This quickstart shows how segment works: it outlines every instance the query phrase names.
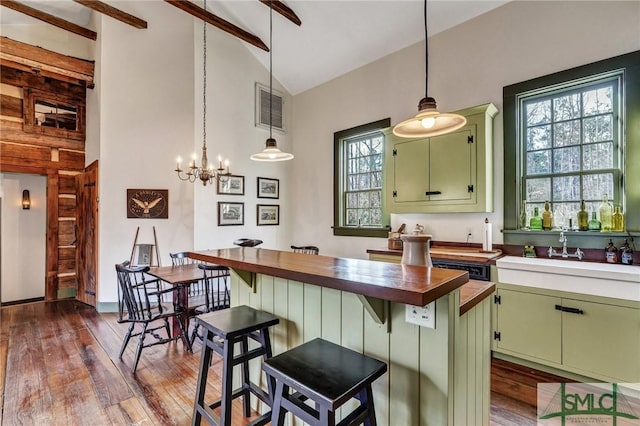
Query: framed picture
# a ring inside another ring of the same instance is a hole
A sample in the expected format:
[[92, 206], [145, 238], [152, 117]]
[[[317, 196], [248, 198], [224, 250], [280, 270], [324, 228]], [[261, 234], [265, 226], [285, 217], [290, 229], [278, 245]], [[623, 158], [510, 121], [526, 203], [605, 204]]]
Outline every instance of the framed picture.
[[271, 205], [257, 204], [257, 226], [268, 225], [279, 225], [279, 205]]
[[153, 266], [153, 262], [154, 248], [153, 244], [136, 244], [134, 248], [134, 254], [131, 266]]
[[245, 192], [244, 187], [244, 176], [231, 175], [229, 176], [221, 176], [217, 183], [217, 194], [238, 195], [244, 195]]
[[266, 198], [279, 199], [279, 180], [270, 178], [258, 177], [257, 180], [257, 198]]
[[218, 202], [218, 226], [223, 226], [244, 225], [244, 203], [240, 202]]
[[127, 189], [127, 218], [139, 218], [168, 219], [168, 190], [154, 189]]

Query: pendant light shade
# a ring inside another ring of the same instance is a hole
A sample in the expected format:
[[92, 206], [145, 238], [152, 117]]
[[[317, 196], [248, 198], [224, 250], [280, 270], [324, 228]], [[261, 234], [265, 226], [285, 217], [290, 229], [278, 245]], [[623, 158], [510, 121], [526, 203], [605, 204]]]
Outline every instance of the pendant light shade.
[[425, 97], [420, 100], [418, 107], [418, 114], [414, 117], [397, 124], [393, 129], [393, 134], [399, 137], [413, 138], [420, 137], [430, 137], [445, 134], [459, 129], [465, 125], [467, 121], [465, 117], [454, 113], [440, 113], [437, 111], [436, 102], [434, 98], [428, 96], [428, 41], [427, 18], [427, 1], [425, 0], [424, 5], [425, 54]]
[[273, 44], [272, 40], [273, 26], [273, 9], [272, 0], [269, 1], [270, 13], [270, 27], [269, 50], [269, 72], [270, 76], [269, 93], [269, 137], [266, 141], [264, 150], [250, 156], [250, 160], [272, 162], [290, 160], [294, 158], [294, 154], [283, 152], [277, 147], [277, 143], [272, 134], [272, 103], [273, 99], [272, 88], [273, 75], [272, 70], [272, 56]]
[[280, 150], [277, 146], [276, 140], [272, 138], [267, 139], [265, 144], [266, 146], [264, 150], [250, 156], [250, 159], [256, 161], [281, 161], [290, 160], [294, 158], [293, 154], [287, 153]]

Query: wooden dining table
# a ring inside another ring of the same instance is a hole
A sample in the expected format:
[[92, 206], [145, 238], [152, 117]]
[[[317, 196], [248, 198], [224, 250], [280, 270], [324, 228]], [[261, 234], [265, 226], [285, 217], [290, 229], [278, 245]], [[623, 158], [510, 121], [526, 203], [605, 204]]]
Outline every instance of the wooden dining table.
[[174, 317], [172, 327], [174, 338], [180, 334], [186, 347], [190, 347], [187, 343], [188, 336], [182, 334], [179, 321], [183, 324], [185, 331], [188, 330], [189, 319], [188, 314], [188, 289], [191, 284], [195, 283], [204, 277], [203, 269], [199, 269], [197, 264], [186, 264], [184, 265], [179, 265], [150, 267], [147, 273], [161, 280], [174, 287], [174, 306], [182, 311], [181, 317]]

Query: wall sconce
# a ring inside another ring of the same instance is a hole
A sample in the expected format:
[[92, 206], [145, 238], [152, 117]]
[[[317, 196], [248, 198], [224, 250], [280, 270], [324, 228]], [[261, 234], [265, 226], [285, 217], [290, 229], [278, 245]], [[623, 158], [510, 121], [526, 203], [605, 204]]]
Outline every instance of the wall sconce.
[[31, 203], [30, 199], [30, 195], [29, 190], [25, 190], [27, 189], [23, 190], [22, 201], [22, 206], [23, 210], [27, 210], [30, 209]]

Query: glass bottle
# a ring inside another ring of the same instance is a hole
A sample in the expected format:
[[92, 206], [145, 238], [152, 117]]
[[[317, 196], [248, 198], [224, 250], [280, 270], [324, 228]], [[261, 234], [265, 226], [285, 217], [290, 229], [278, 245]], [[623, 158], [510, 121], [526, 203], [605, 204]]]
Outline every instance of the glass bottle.
[[618, 251], [616, 247], [614, 245], [611, 239], [610, 240], [608, 244], [608, 245], [605, 249], [605, 257], [607, 262], [610, 263], [617, 263], [618, 261]]
[[534, 207], [534, 215], [531, 217], [530, 222], [530, 227], [529, 225], [530, 230], [542, 230], [542, 219], [539, 215], [539, 212], [538, 207]]
[[612, 216], [612, 231], [615, 232], [623, 232], [624, 230], [624, 216], [622, 212], [620, 211], [620, 207], [616, 206], [614, 212]]
[[611, 225], [612, 215], [613, 211], [612, 206], [608, 201], [608, 194], [605, 193], [601, 204], [599, 208], [599, 216], [601, 224], [601, 232], [611, 232], [612, 224]]
[[620, 256], [621, 262], [622, 264], [631, 265], [633, 264], [633, 251], [631, 247], [630, 247], [627, 239], [626, 238], [623, 246], [620, 251]]
[[542, 214], [542, 226], [544, 230], [551, 230], [552, 223], [551, 218], [550, 204], [549, 201], [545, 201], [544, 210]]
[[593, 210], [591, 219], [588, 223], [588, 230], [591, 231], [600, 231], [601, 229], [601, 222], [597, 219], [595, 210], [594, 212]]
[[577, 214], [578, 224], [578, 229], [581, 231], [587, 231], [588, 229], [588, 224], [589, 220], [588, 218], [588, 214], [585, 208], [585, 204], [584, 200], [582, 200], [580, 210]]
[[519, 228], [522, 229], [526, 229], [528, 224], [527, 218], [526, 207], [526, 201], [522, 201], [522, 205], [520, 210], [519, 219]]

